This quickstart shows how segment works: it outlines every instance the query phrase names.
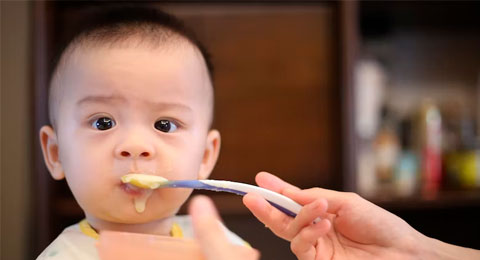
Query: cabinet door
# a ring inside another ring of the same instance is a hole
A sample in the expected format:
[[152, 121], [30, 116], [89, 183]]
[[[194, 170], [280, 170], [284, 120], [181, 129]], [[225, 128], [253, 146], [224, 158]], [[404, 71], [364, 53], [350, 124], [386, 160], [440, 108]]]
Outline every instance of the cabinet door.
[[299, 6], [284, 5], [264, 6], [227, 5], [196, 8], [170, 8], [171, 12], [183, 17], [187, 24], [191, 25], [212, 54], [215, 70], [216, 114], [214, 127], [220, 130], [222, 137], [222, 145], [219, 161], [211, 177], [217, 179], [225, 179], [253, 183], [255, 174], [263, 170], [272, 172], [297, 185], [304, 187], [333, 185], [336, 177], [342, 174], [338, 171], [340, 144], [340, 91], [335, 82], [337, 73], [336, 62], [337, 58], [334, 9], [327, 5]]

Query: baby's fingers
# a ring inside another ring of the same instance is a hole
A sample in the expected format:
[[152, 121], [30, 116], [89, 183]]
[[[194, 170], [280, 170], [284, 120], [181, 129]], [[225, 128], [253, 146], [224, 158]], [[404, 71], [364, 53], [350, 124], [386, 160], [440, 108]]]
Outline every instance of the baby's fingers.
[[312, 260], [316, 258], [317, 254], [322, 252], [317, 252], [317, 243], [318, 239], [326, 235], [331, 228], [331, 224], [329, 220], [323, 219], [322, 221], [306, 227], [302, 230], [300, 232], [291, 242], [291, 248], [292, 252], [296, 255], [299, 260]]

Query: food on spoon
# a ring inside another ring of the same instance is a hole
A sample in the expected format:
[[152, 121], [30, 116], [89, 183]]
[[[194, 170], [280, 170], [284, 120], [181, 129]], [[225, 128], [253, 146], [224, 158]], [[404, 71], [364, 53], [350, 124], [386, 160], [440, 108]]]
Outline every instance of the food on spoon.
[[164, 183], [168, 181], [169, 180], [160, 176], [159, 176], [147, 174], [134, 173], [130, 173], [125, 175], [121, 177], [121, 179], [123, 183], [128, 183], [137, 187], [145, 189], [155, 189], [159, 187]]

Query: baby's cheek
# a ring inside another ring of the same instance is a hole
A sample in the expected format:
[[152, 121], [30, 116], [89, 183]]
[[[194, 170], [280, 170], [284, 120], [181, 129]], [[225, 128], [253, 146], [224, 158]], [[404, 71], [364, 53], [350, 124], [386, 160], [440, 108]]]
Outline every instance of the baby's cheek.
[[192, 190], [190, 189], [174, 188], [176, 189], [170, 189], [172, 194], [170, 195], [175, 198], [173, 200], [179, 201], [182, 203], [186, 201], [192, 192]]
[[69, 186], [75, 198], [81, 207], [85, 210], [89, 208], [95, 208], [102, 204], [101, 202], [105, 197], [103, 193], [103, 190], [100, 183], [90, 182], [86, 181], [86, 178], [77, 178], [69, 181], [67, 177], [67, 182], [69, 182]]
[[175, 188], [175, 189], [171, 188], [167, 188], [163, 190], [162, 190], [160, 194], [159, 193], [157, 199], [161, 200], [161, 204], [158, 206], [160, 207], [173, 209], [178, 210], [185, 202], [188, 198], [192, 192], [192, 190], [190, 189]]

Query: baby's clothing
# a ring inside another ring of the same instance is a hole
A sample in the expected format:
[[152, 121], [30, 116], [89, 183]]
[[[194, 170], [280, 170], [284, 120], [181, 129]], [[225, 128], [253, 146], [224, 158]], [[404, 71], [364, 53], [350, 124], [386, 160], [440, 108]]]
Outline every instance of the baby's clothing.
[[[99, 235], [88, 223], [85, 219], [79, 223], [68, 227], [37, 257], [37, 260], [57, 260], [88, 260], [99, 259], [96, 247], [96, 243]], [[184, 238], [194, 238], [193, 227], [190, 216], [187, 215], [183, 216], [174, 216], [174, 223], [171, 232], [171, 237]], [[247, 246], [249, 244], [232, 232], [225, 227], [224, 226], [225, 234], [232, 244]]]

